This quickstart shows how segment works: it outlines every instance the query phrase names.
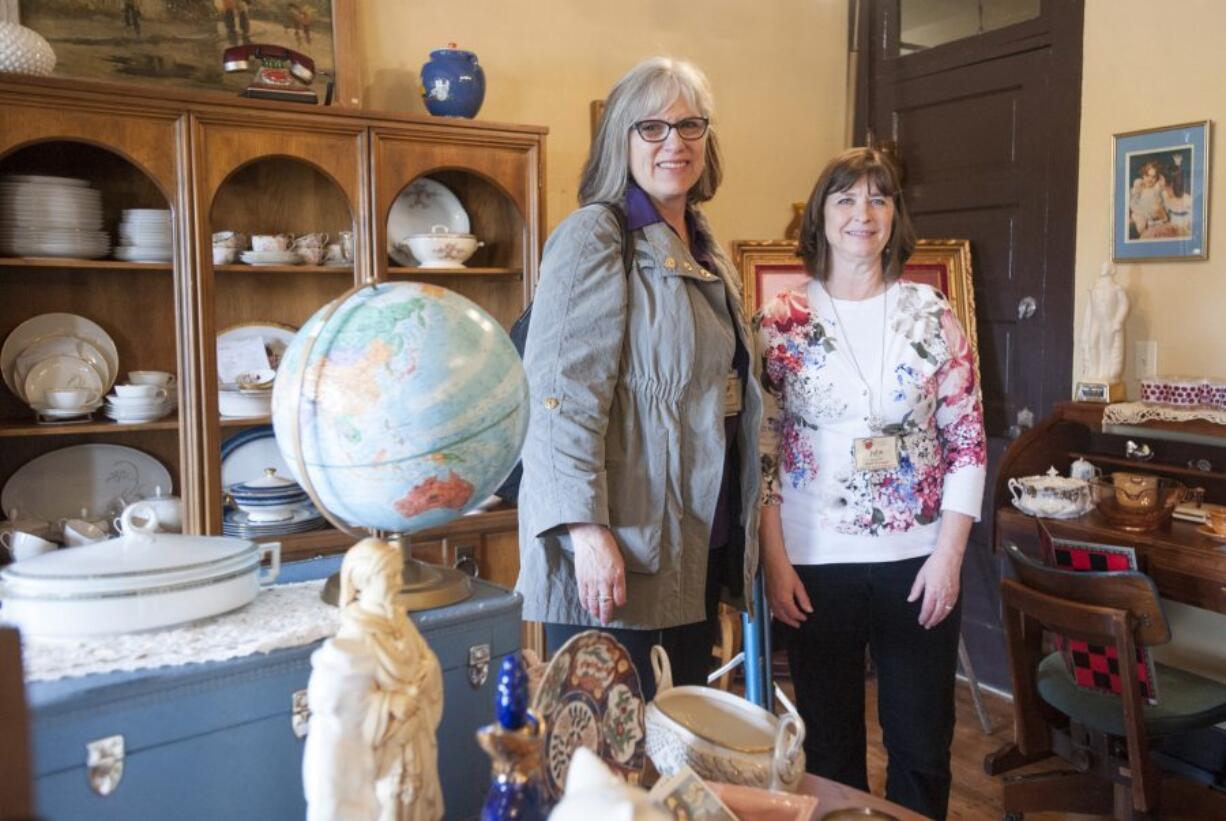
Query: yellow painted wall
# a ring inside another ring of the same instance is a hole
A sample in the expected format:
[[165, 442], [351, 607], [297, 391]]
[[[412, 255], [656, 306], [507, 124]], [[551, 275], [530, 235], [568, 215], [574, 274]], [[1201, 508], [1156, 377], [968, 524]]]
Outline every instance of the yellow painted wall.
[[791, 216], [791, 202], [805, 200], [823, 164], [844, 145], [847, 3], [843, 0], [620, 0], [614, 4], [581, 0], [361, 0], [359, 33], [363, 55], [362, 98], [365, 107], [424, 113], [418, 90], [420, 68], [431, 50], [452, 42], [477, 53], [487, 77], [487, 94], [479, 118], [548, 126], [546, 221], [550, 229], [576, 207], [577, 178], [590, 141], [589, 102], [605, 96], [615, 81], [639, 59], [657, 54], [691, 59], [710, 76], [716, 100], [716, 120], [726, 161], [723, 187], [706, 209], [720, 240], [781, 238]]
[[[1111, 138], [1114, 133], [1208, 119], [1226, 126], [1226, 53], [1220, 40], [1226, 27], [1226, 4], [1216, 0], [1181, 0], [1156, 17], [1154, 4], [1145, 0], [1087, 0], [1085, 12], [1077, 238], [1076, 311], [1078, 337], [1088, 292], [1103, 260], [1111, 258]], [[1128, 289], [1133, 307], [1126, 328], [1126, 378], [1131, 399], [1140, 394], [1133, 374], [1135, 340], [1157, 340], [1159, 373], [1226, 376], [1226, 236], [1222, 216], [1226, 201], [1226, 157], [1212, 157], [1208, 262], [1117, 263], [1117, 280]], [[1171, 604], [1167, 607], [1176, 641], [1160, 658], [1226, 679], [1226, 616]], [[1223, 143], [1213, 134], [1211, 156]], [[1220, 463], [1222, 451], [1207, 454]]]

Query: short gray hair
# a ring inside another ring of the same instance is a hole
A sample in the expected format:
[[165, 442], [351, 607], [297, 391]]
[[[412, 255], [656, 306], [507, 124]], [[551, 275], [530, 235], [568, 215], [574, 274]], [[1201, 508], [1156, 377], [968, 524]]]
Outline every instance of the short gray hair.
[[[605, 108], [580, 178], [579, 203], [584, 206], [596, 202], [622, 202], [629, 179], [629, 143], [631, 129], [636, 122], [662, 111], [681, 97], [704, 117], [713, 118], [714, 104], [708, 80], [701, 70], [689, 62], [665, 57], [653, 57], [639, 63], [618, 81], [606, 99]], [[713, 197], [722, 179], [722, 162], [714, 129], [708, 131], [705, 164], [701, 176], [688, 194], [689, 202], [705, 202]]]

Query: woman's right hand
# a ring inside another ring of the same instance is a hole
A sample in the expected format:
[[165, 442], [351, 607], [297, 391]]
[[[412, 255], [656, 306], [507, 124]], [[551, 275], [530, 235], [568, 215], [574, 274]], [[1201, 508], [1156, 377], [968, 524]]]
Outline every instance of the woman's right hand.
[[604, 625], [612, 619], [615, 607], [625, 606], [626, 594], [624, 561], [615, 538], [607, 527], [594, 524], [570, 524], [568, 528], [573, 548], [575, 572], [579, 596], [585, 610]]
[[759, 531], [760, 547], [768, 603], [774, 617], [791, 627], [798, 628], [813, 609], [804, 586], [786, 553], [783, 537], [779, 506], [763, 506], [761, 510]]

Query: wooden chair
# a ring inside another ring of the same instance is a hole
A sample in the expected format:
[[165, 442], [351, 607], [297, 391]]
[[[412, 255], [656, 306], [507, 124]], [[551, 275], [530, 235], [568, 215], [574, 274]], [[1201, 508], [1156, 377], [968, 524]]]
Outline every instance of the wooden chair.
[[34, 818], [33, 782], [30, 755], [30, 739], [19, 634], [15, 629], [0, 628], [0, 741], [0, 816], [1, 820]]
[[1056, 755], [1070, 763], [1073, 769], [1004, 778], [1004, 818], [1020, 818], [1024, 812], [1052, 810], [1106, 814], [1122, 819], [1151, 817], [1161, 803], [1161, 774], [1149, 756], [1149, 745], [1161, 736], [1216, 724], [1226, 719], [1226, 685], [1180, 670], [1156, 664], [1159, 704], [1149, 706], [1142, 697], [1135, 663], [1120, 663], [1121, 695], [1102, 693], [1077, 687], [1059, 652], [1044, 653], [1043, 634], [1045, 628], [1104, 647], [1114, 647], [1120, 659], [1134, 660], [1137, 647], [1159, 645], [1170, 641], [1170, 631], [1152, 579], [1139, 572], [1074, 572], [1048, 567], [1024, 555], [1016, 545], [1005, 546], [1017, 579], [1004, 579], [1001, 590], [1014, 696], [1014, 743], [985, 758], [985, 770], [993, 775]]

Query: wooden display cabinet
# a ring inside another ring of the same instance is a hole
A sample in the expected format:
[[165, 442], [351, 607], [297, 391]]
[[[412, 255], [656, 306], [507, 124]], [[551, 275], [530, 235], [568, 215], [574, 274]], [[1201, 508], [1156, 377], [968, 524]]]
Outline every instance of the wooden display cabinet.
[[[1035, 520], [1015, 509], [1010, 502], [1008, 479], [1044, 473], [1050, 465], [1066, 476], [1072, 461], [1085, 458], [1108, 473], [1117, 470], [1147, 473], [1176, 479], [1191, 487], [1203, 487], [1205, 502], [1226, 503], [1226, 475], [1221, 466], [1226, 460], [1226, 427], [1204, 421], [1176, 422], [1151, 422], [1140, 425], [1103, 428], [1103, 404], [1067, 402], [1057, 404], [1052, 414], [1017, 439], [1003, 455], [995, 486], [995, 541], [998, 548], [1012, 542], [1036, 557], [1039, 551]], [[1162, 596], [1188, 605], [1226, 613], [1226, 544], [1198, 532], [1198, 524], [1174, 519], [1160, 529], [1137, 533], [1116, 528], [1093, 511], [1075, 519], [1051, 522], [1062, 535], [1091, 541], [1133, 545]], [[1124, 444], [1129, 438], [1150, 444], [1155, 454], [1152, 460], [1143, 462], [1126, 458]], [[1188, 466], [1188, 462], [1206, 458], [1219, 466], [1206, 471]]]
[[[75, 443], [111, 441], [155, 454], [171, 471], [183, 501], [186, 532], [220, 534], [223, 502], [219, 453], [223, 440], [269, 419], [221, 419], [217, 407], [216, 333], [244, 322], [277, 323], [297, 327], [326, 302], [361, 282], [419, 280], [448, 287], [477, 302], [508, 328], [532, 294], [543, 234], [544, 128], [252, 101], [215, 93], [179, 94], [158, 89], [35, 78], [7, 78], [0, 82], [0, 173], [53, 174], [86, 178], [103, 192], [105, 227], [113, 235], [123, 208], [170, 208], [175, 256], [166, 264], [66, 259], [0, 259], [0, 340], [31, 315], [59, 311], [83, 314], [97, 322], [116, 340], [121, 374], [138, 369], [170, 370], [179, 374], [179, 415], [149, 423], [122, 425], [108, 421], [58, 426], [35, 425], [31, 411], [5, 389], [0, 399], [0, 486], [24, 463], [42, 453]], [[424, 175], [452, 189], [470, 216], [472, 231], [484, 243], [465, 268], [445, 270], [398, 267], [387, 255], [387, 215], [400, 192]], [[482, 578], [513, 585], [518, 565], [515, 509], [502, 507], [414, 537], [414, 552], [424, 558], [476, 568]], [[211, 234], [220, 230], [260, 233], [354, 232], [353, 267], [212, 265]], [[280, 538], [286, 560], [341, 550], [352, 540], [333, 529]]]

